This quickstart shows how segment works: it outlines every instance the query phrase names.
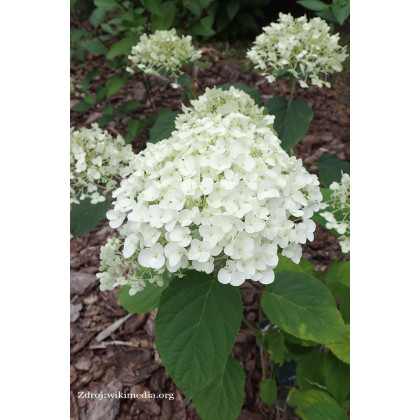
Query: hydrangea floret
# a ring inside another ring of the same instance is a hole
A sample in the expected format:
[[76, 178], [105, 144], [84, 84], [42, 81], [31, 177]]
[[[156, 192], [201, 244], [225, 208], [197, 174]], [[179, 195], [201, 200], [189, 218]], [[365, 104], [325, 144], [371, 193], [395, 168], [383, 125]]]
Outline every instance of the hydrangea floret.
[[[283, 255], [298, 263], [302, 254], [301, 244], [314, 239], [315, 224], [311, 219], [322, 198], [317, 176], [308, 173], [300, 160], [284, 151], [273, 129], [274, 116], [264, 114], [249, 95], [232, 87], [227, 91], [210, 88], [176, 119], [176, 129], [169, 138], [155, 144], [148, 143], [147, 147], [130, 162], [130, 174], [113, 193], [114, 207], [107, 214], [111, 227], [118, 229], [121, 238], [118, 276], [99, 273], [102, 289], [112, 289], [121, 284], [130, 284], [132, 295], [144, 287], [144, 282], [154, 271], [159, 277], [165, 272], [180, 273], [183, 268], [209, 273], [217, 271], [218, 280], [222, 283], [238, 286], [248, 279], [268, 284], [274, 281], [273, 268], [277, 267], [279, 246]], [[114, 266], [111, 256], [106, 263], [103, 255], [113, 254], [118, 247], [114, 242], [103, 246], [101, 271], [105, 271]], [[142, 267], [146, 276], [139, 281], [131, 273], [124, 279], [120, 273], [128, 272]]]
[[318, 17], [308, 20], [306, 16], [295, 18], [289, 14], [280, 13], [278, 20], [263, 28], [263, 33], [257, 37], [252, 48], [247, 53], [247, 57], [254, 63], [256, 68], [260, 69], [270, 83], [274, 82], [280, 74], [286, 73], [298, 80], [301, 87], [308, 87], [308, 79], [313, 85], [330, 87], [330, 83], [326, 79], [329, 74], [342, 71], [342, 62], [347, 58], [346, 48], [339, 45], [339, 34], [330, 35], [330, 27], [325, 21]]
[[347, 253], [350, 252], [350, 175], [345, 173], [342, 176], [340, 183], [336, 182], [332, 183], [329, 188], [332, 192], [329, 200], [322, 204], [322, 208], [328, 207], [331, 211], [319, 213], [327, 221], [326, 225], [327, 229], [331, 229], [336, 230], [337, 233], [340, 234], [339, 241], [343, 253]]
[[104, 193], [116, 187], [118, 179], [125, 177], [129, 173], [128, 162], [135, 156], [130, 145], [126, 145], [124, 140], [119, 134], [115, 139], [105, 130], [100, 129], [96, 123], [92, 123], [91, 128], [82, 128], [76, 131], [73, 126], [70, 131], [70, 198], [72, 203], [79, 203], [79, 200], [90, 199], [92, 204], [104, 201], [106, 197], [98, 192], [102, 189]]
[[[167, 74], [176, 81], [181, 73], [181, 68], [197, 60], [201, 57], [201, 51], [195, 50], [190, 35], [184, 36], [178, 36], [175, 29], [169, 30], [156, 30], [152, 35], [145, 34], [141, 35], [138, 43], [132, 47], [131, 53], [128, 57], [137, 69], [147, 74], [158, 75]], [[132, 67], [127, 67], [127, 71], [133, 73]]]

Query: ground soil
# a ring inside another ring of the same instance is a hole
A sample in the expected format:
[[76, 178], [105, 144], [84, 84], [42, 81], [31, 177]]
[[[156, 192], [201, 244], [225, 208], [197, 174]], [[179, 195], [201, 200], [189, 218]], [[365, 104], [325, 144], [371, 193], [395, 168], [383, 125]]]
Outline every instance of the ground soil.
[[[154, 327], [155, 311], [148, 314], [127, 316], [127, 312], [118, 304], [117, 291], [100, 292], [95, 275], [98, 269], [100, 248], [114, 232], [103, 220], [92, 232], [71, 240], [71, 273], [70, 277], [71, 319], [71, 364], [70, 368], [71, 398], [71, 419], [104, 420], [124, 419], [166, 420], [199, 419], [192, 402], [185, 401], [182, 393], [168, 376], [156, 351], [154, 340]], [[294, 153], [303, 160], [307, 169], [313, 173], [317, 173], [316, 161], [324, 153], [334, 153], [344, 160], [349, 160], [349, 81], [347, 71], [335, 76], [331, 89], [312, 87], [305, 89], [296, 89], [295, 98], [304, 100], [314, 109], [314, 117], [308, 133], [294, 149]], [[244, 404], [239, 419], [259, 420], [268, 419], [293, 420], [298, 418], [284, 402], [289, 388], [280, 389], [279, 397], [274, 408], [269, 409], [260, 399], [258, 385], [261, 378], [261, 360], [253, 336], [245, 330], [239, 333], [231, 355], [239, 360], [245, 369], [246, 377]], [[239, 82], [259, 90], [263, 101], [274, 95], [287, 97], [289, 90], [287, 83], [282, 81], [277, 85], [270, 84], [262, 77], [244, 70], [243, 61], [220, 54], [216, 49], [207, 47], [202, 50], [214, 65], [209, 69], [198, 68], [199, 92], [208, 86]], [[71, 125], [77, 127], [87, 126], [101, 117], [101, 109], [108, 104], [116, 106], [130, 99], [136, 99], [145, 104], [133, 114], [135, 118], [148, 117], [153, 111], [151, 104], [147, 102], [144, 85], [132, 78], [122, 90], [103, 103], [84, 113], [71, 112]], [[318, 227], [315, 234], [315, 240], [304, 246], [303, 257], [312, 260], [320, 271], [327, 270], [330, 260], [338, 258], [340, 251], [337, 239]], [[101, 400], [77, 397], [81, 391], [98, 392], [119, 392], [142, 393], [146, 391], [157, 393], [173, 393], [175, 399], [115, 399]], [[166, 85], [154, 84], [153, 90], [156, 106], [180, 110], [179, 99], [181, 92]], [[111, 76], [102, 59], [92, 57], [87, 67], [75, 66], [71, 73], [79, 83], [92, 68], [104, 69], [92, 82], [92, 90]], [[258, 322], [258, 294], [243, 292], [246, 317], [252, 322]], [[106, 127], [111, 133], [125, 135], [128, 117], [119, 117]], [[105, 339], [98, 341], [96, 336], [118, 320], [122, 320], [121, 325]], [[149, 132], [147, 128], [132, 144], [135, 151], [139, 151], [145, 146]], [[82, 100], [79, 94], [72, 98], [72, 105]]]

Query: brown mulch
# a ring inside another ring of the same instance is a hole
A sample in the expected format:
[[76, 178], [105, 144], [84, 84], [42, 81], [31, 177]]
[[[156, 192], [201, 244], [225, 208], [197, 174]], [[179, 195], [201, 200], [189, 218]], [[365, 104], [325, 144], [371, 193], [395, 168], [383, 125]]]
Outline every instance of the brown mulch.
[[[127, 313], [119, 304], [116, 291], [101, 292], [94, 274], [98, 271], [100, 248], [114, 232], [104, 220], [92, 232], [71, 240], [71, 267], [70, 284], [71, 306], [71, 364], [70, 368], [71, 398], [71, 418], [77, 420], [133, 419], [166, 420], [199, 419], [192, 402], [185, 400], [182, 393], [168, 376], [156, 351], [154, 340], [154, 322], [156, 311], [141, 315], [130, 315], [114, 332], [99, 342], [96, 337], [116, 321], [125, 318]], [[297, 89], [295, 98], [305, 100], [314, 110], [314, 118], [307, 135], [294, 149], [295, 155], [303, 159], [309, 172], [317, 173], [317, 167], [313, 164], [324, 153], [336, 153], [341, 159], [349, 160], [349, 98], [348, 73], [337, 75], [330, 89]], [[239, 419], [259, 420], [268, 419], [294, 420], [298, 418], [285, 403], [287, 389], [281, 391], [275, 408], [270, 409], [260, 400], [258, 386], [261, 376], [261, 360], [253, 335], [240, 331], [231, 355], [240, 361], [246, 372], [244, 404]], [[209, 69], [199, 68], [200, 92], [207, 86], [239, 82], [259, 90], [263, 101], [274, 95], [288, 96], [288, 85], [282, 82], [277, 85], [269, 84], [263, 77], [244, 71], [239, 63], [223, 59], [218, 52], [208, 48], [206, 54], [215, 64]], [[151, 105], [147, 103], [144, 87], [132, 78], [126, 86], [104, 104], [97, 105], [86, 113], [71, 113], [71, 124], [77, 127], [86, 126], [98, 119], [104, 106], [111, 103], [116, 107], [129, 99], [135, 99], [144, 104], [132, 117], [119, 117], [106, 128], [112, 133], [125, 135], [127, 121], [131, 118], [145, 118], [153, 112]], [[303, 257], [315, 262], [318, 270], [326, 270], [330, 261], [341, 255], [337, 239], [318, 227], [313, 242], [304, 246]], [[141, 393], [145, 392], [173, 394], [174, 399], [162, 398], [147, 398], [143, 399], [115, 398], [101, 400], [93, 398], [78, 398], [80, 391], [94, 393]], [[164, 85], [154, 85], [153, 92], [157, 106], [179, 110], [180, 91]], [[246, 317], [252, 322], [258, 322], [258, 293], [242, 293]], [[77, 68], [72, 75], [80, 82], [87, 73], [94, 68], [104, 68], [103, 58], [94, 58], [87, 68]], [[149, 129], [147, 129], [132, 143], [135, 151], [141, 150], [147, 141]], [[103, 75], [98, 75], [92, 82], [93, 91], [96, 86], [104, 83]], [[72, 105], [80, 101], [80, 96], [76, 95]]]

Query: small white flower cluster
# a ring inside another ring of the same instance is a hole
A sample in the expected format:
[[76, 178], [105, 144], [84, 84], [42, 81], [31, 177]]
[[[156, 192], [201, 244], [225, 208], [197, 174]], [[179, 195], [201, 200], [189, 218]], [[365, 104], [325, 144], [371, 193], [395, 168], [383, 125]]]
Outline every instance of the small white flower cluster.
[[261, 70], [270, 83], [274, 82], [277, 76], [283, 72], [289, 73], [299, 81], [301, 87], [308, 87], [308, 78], [312, 84], [320, 87], [325, 86], [330, 87], [330, 83], [325, 80], [330, 73], [342, 71], [342, 62], [347, 58], [346, 48], [339, 45], [339, 34], [331, 35], [329, 26], [325, 21], [318, 17], [308, 20], [305, 16], [295, 19], [289, 14], [280, 13], [278, 21], [273, 23], [269, 26], [263, 28], [264, 32], [257, 37], [252, 48], [247, 53], [247, 57], [255, 64], [256, 68]]
[[[190, 35], [178, 37], [175, 29], [170, 30], [156, 30], [152, 35], [145, 34], [141, 35], [138, 43], [132, 47], [131, 53], [128, 57], [139, 70], [147, 74], [158, 75], [162, 73], [167, 74], [175, 80], [181, 73], [181, 67], [185, 66], [201, 57], [201, 51], [197, 51], [192, 44], [192, 39]], [[127, 71], [133, 74], [133, 69], [127, 66]]]
[[280, 146], [280, 142], [273, 130], [274, 117], [263, 112], [246, 93], [232, 87], [227, 91], [209, 89], [197, 100], [191, 102], [194, 109], [186, 110], [176, 121], [176, 128], [169, 139], [148, 146], [130, 162], [131, 173], [114, 192], [114, 208], [107, 213], [111, 228], [119, 228], [119, 233], [124, 240], [122, 254], [125, 259], [138, 262], [142, 267], [158, 270], [167, 269], [171, 274], [187, 268], [210, 273], [219, 268], [218, 281], [238, 286], [248, 278], [268, 285], [275, 279], [273, 270], [278, 264], [278, 247], [282, 248], [282, 254], [298, 263], [302, 255], [301, 244], [314, 238], [315, 224], [311, 219], [314, 211], [318, 211], [322, 197], [317, 176], [309, 174], [296, 157], [290, 157]]
[[[340, 233], [339, 242], [343, 253], [347, 253], [350, 252], [350, 175], [345, 173], [346, 174], [342, 174], [342, 178], [340, 183], [334, 182], [328, 187], [333, 191], [331, 195], [330, 200], [322, 204], [323, 208], [329, 207], [332, 212], [324, 212], [319, 214], [327, 220], [326, 228], [331, 229], [335, 229], [339, 235]], [[335, 213], [339, 213], [340, 222], [336, 219]]]
[[115, 140], [107, 131], [100, 129], [95, 122], [90, 128], [82, 128], [76, 131], [73, 126], [70, 131], [70, 189], [71, 203], [79, 203], [79, 200], [83, 200], [87, 197], [90, 198], [92, 204], [104, 201], [105, 197], [99, 193], [98, 188], [102, 188], [105, 192], [115, 187], [117, 183], [117, 178], [124, 177], [129, 173], [128, 162], [135, 156], [130, 145], [126, 145], [124, 140], [119, 134]]

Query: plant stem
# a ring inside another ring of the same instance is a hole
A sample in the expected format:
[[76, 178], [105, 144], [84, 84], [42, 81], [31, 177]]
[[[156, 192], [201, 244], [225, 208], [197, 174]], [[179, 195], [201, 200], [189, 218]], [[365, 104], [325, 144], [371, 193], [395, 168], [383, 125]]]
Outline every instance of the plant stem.
[[197, 83], [195, 79], [195, 67], [193, 62], [192, 62], [190, 67], [191, 77], [191, 81], [193, 97], [194, 100], [197, 99]]
[[293, 99], [294, 92], [295, 88], [296, 81], [295, 77], [291, 76], [290, 81], [290, 90], [288, 103], [288, 107], [290, 106]]

